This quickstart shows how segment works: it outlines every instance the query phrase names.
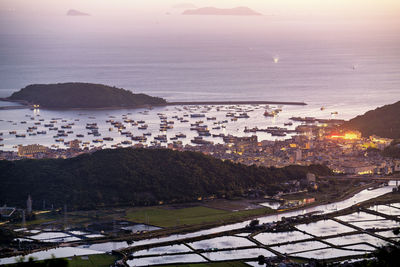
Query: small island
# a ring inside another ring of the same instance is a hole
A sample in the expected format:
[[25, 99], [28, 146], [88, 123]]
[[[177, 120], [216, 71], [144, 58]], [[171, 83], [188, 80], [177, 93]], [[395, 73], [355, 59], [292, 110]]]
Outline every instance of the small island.
[[223, 9], [219, 8], [211, 7], [203, 7], [205, 8], [191, 9], [186, 10], [181, 14], [186, 15], [221, 15], [242, 16], [261, 16], [262, 14], [255, 11], [247, 7], [240, 7]]
[[154, 97], [144, 94], [135, 94], [128, 90], [123, 89], [100, 84], [84, 83], [79, 83], [74, 83], [40, 84], [29, 85], [8, 97], [7, 100], [12, 101], [17, 101], [34, 105], [39, 105], [44, 108], [52, 108], [56, 109], [75, 108], [134, 108], [146, 106], [161, 105], [166, 105], [166, 100], [158, 97]]
[[66, 15], [69, 16], [90, 16], [90, 14], [79, 11], [74, 9], [71, 9], [67, 11]]

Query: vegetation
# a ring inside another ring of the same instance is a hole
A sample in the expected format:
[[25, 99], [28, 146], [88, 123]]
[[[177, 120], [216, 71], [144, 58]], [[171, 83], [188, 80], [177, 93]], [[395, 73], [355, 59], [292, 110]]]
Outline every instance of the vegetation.
[[87, 256], [87, 259], [85, 259], [81, 256], [72, 257], [72, 258], [69, 262], [68, 267], [108, 267], [113, 265], [117, 259], [117, 257], [113, 255], [103, 254], [100, 254], [96, 255], [91, 255]]
[[15, 232], [12, 231], [5, 228], [0, 227], [0, 245], [3, 244], [7, 244], [11, 242], [14, 238], [16, 238]]
[[368, 137], [372, 135], [376, 135], [382, 137], [396, 139], [400, 138], [400, 101], [393, 104], [383, 106], [378, 108], [374, 110], [369, 111], [362, 115], [356, 117], [350, 120], [342, 125], [343, 128], [349, 130], [357, 130], [361, 132], [364, 137]]
[[39, 207], [44, 202], [55, 207], [63, 207], [65, 203], [70, 208], [93, 208], [114, 205], [149, 205], [158, 204], [160, 200], [166, 203], [195, 201], [198, 197], [217, 196], [223, 197], [242, 196], [248, 189], [258, 189], [270, 195], [281, 190], [281, 183], [287, 180], [305, 178], [307, 172], [312, 172], [318, 175], [328, 175], [332, 172], [326, 167], [318, 165], [313, 165], [309, 167], [299, 166], [291, 166], [284, 168], [268, 168], [244, 165], [216, 159], [199, 153], [189, 152], [180, 152], [164, 149], [143, 149], [122, 148], [118, 149], [108, 149], [68, 159], [51, 159], [8, 161], [0, 161], [0, 202], [9, 205], [25, 206], [27, 195], [31, 195], [34, 206]]
[[393, 141], [392, 141], [391, 145], [385, 148], [382, 153], [383, 156], [395, 158], [400, 158], [400, 139], [398, 139]]
[[39, 105], [46, 108], [116, 108], [114, 107], [125, 108], [147, 105], [158, 105], [167, 103], [163, 98], [153, 97], [143, 94], [134, 94], [130, 91], [114, 87], [99, 84], [83, 83], [60, 83], [58, 84], [40, 84], [30, 85], [13, 94], [8, 98], [11, 100], [20, 100]]
[[[400, 247], [397, 243], [396, 245], [390, 244], [391, 245], [386, 245], [378, 248], [378, 249], [373, 252], [373, 258], [369, 260], [360, 261], [352, 265], [355, 267], [391, 267], [398, 266], [400, 261]], [[399, 234], [399, 229], [394, 229], [393, 233], [398, 236]]]
[[8, 265], [8, 266], [23, 267], [68, 267], [69, 265], [68, 260], [63, 258], [56, 259], [54, 257], [50, 259], [38, 261], [35, 261], [33, 257], [29, 257], [27, 261], [25, 261], [25, 257], [20, 257], [17, 261], [17, 263]]
[[113, 265], [117, 259], [117, 257], [113, 255], [103, 254], [96, 254], [98, 255], [78, 256], [74, 256], [69, 259], [63, 258], [57, 258], [59, 259], [54, 258], [45, 260], [38, 261], [34, 261], [34, 258], [29, 258], [28, 261], [24, 262], [24, 257], [21, 257], [16, 264], [6, 265], [9, 266], [34, 267], [64, 267], [62, 266], [69, 267], [108, 267]]
[[127, 213], [127, 219], [135, 222], [144, 223], [149, 223], [149, 224], [161, 227], [171, 227], [183, 225], [195, 225], [205, 223], [209, 223], [234, 219], [238, 219], [244, 217], [260, 215], [264, 215], [272, 211], [270, 208], [261, 208], [239, 211], [234, 212], [230, 211], [214, 209], [200, 206], [176, 209], [150, 208], [144, 208], [139, 210], [129, 211]]

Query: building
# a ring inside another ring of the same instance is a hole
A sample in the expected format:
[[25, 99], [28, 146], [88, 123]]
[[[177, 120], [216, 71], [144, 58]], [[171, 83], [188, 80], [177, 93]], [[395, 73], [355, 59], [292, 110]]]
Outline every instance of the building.
[[21, 146], [23, 145], [18, 146], [18, 156], [23, 157], [28, 157], [38, 153], [46, 153], [48, 150], [48, 148], [44, 146], [37, 144], [31, 144], [33, 145]]
[[342, 166], [343, 170], [344, 173], [349, 174], [365, 175], [370, 174], [374, 174], [375, 172], [376, 167], [375, 165], [365, 164], [357, 162], [352, 162], [354, 163], [347, 163], [346, 165]]
[[80, 141], [76, 139], [69, 142], [69, 147], [72, 149], [80, 149]]
[[302, 150], [298, 149], [296, 151], [295, 149], [294, 156], [294, 161], [297, 162], [301, 161], [302, 159]]

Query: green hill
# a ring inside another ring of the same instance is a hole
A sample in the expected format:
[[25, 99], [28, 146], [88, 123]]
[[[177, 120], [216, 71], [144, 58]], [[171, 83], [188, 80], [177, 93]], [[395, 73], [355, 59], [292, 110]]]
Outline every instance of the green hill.
[[149, 96], [145, 94], [134, 94], [130, 91], [114, 87], [99, 84], [83, 83], [60, 83], [56, 84], [38, 84], [30, 85], [12, 94], [9, 98], [11, 100], [16, 100], [25, 101], [32, 104], [38, 104], [45, 108], [131, 108], [146, 105], [159, 105], [167, 103], [164, 99], [156, 97]]
[[269, 194], [274, 193], [281, 189], [280, 184], [290, 179], [304, 178], [309, 170], [319, 175], [330, 175], [330, 169], [319, 165], [310, 167], [294, 166], [279, 169], [250, 166], [219, 160], [199, 153], [189, 152], [180, 152], [164, 149], [141, 149], [123, 148], [98, 151], [92, 154], [84, 154], [74, 158], [66, 159], [52, 159], [9, 161], [0, 161], [0, 204], [24, 206], [29, 193], [38, 207], [45, 201], [48, 205], [52, 204], [56, 207], [61, 207], [65, 203], [74, 208], [94, 208], [99, 206], [122, 205], [144, 205], [155, 204], [161, 201], [168, 203], [194, 201], [198, 196], [223, 195], [238, 195], [246, 189], [260, 189]]
[[357, 130], [361, 132], [364, 137], [368, 137], [372, 135], [376, 135], [382, 137], [396, 139], [400, 138], [400, 101], [393, 104], [383, 106], [378, 108], [374, 110], [369, 111], [362, 115], [356, 117], [343, 124], [342, 127], [344, 129], [353, 130]]

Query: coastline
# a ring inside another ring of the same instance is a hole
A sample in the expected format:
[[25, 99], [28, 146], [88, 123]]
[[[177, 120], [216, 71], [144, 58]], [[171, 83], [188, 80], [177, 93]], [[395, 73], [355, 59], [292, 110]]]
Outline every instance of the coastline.
[[[289, 105], [304, 106], [308, 104], [304, 102], [276, 101], [186, 101], [182, 102], [168, 102], [160, 104], [149, 104], [123, 107], [119, 106], [101, 107], [77, 107], [63, 108], [49, 107], [41, 106], [40, 109], [55, 110], [114, 110], [135, 109], [156, 107], [171, 106], [182, 106], [189, 105], [187, 106], [206, 105], [270, 105]], [[33, 104], [23, 100], [11, 100], [8, 98], [0, 98], [0, 101], [18, 103], [23, 106], [10, 106], [0, 107], [0, 110], [5, 109], [14, 109], [33, 108]]]

